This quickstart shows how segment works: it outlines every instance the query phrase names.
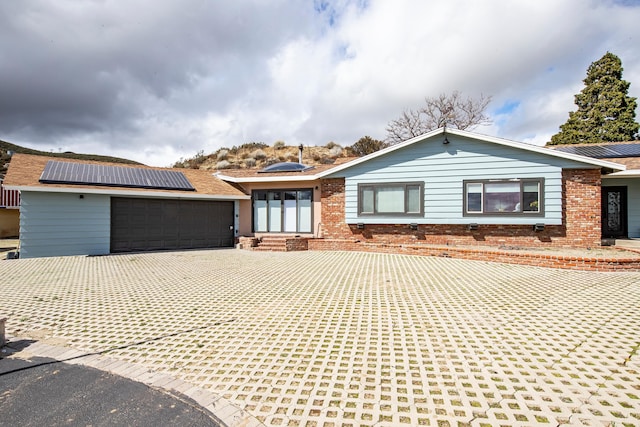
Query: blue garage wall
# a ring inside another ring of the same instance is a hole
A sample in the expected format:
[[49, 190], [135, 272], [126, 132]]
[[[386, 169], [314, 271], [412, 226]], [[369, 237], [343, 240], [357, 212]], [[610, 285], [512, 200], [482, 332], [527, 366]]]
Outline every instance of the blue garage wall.
[[[533, 224], [542, 222], [549, 225], [562, 225], [562, 168], [584, 169], [591, 166], [570, 160], [499, 144], [454, 135], [448, 136], [449, 144], [442, 144], [443, 137], [439, 135], [413, 144], [346, 169], [329, 177], [345, 176], [345, 218], [347, 223], [379, 223], [402, 224], [417, 222], [423, 224], [463, 224], [471, 222], [482, 224]], [[521, 179], [525, 178], [543, 178], [545, 183], [544, 190], [544, 217], [509, 216], [493, 217], [489, 216], [463, 217], [463, 180], [508, 179]], [[424, 181], [424, 218], [394, 217], [390, 218], [358, 217], [357, 208], [357, 195], [358, 184], [368, 183]]]
[[51, 193], [22, 191], [20, 223], [20, 258], [26, 258], [76, 255], [93, 255], [108, 254], [110, 250], [110, 197], [106, 195], [83, 194], [81, 199], [80, 193]]

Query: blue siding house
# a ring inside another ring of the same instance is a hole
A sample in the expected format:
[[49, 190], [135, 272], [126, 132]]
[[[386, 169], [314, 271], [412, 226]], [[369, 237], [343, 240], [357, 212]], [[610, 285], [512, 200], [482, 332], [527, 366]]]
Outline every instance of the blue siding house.
[[[623, 171], [626, 167], [617, 163], [464, 131], [441, 128], [318, 174], [328, 186], [323, 196], [332, 203], [323, 204], [323, 237], [334, 239], [357, 239], [362, 242], [382, 243], [494, 244], [530, 246], [591, 246], [600, 244], [600, 188], [602, 175]], [[339, 217], [334, 208], [341, 203], [343, 211]]]

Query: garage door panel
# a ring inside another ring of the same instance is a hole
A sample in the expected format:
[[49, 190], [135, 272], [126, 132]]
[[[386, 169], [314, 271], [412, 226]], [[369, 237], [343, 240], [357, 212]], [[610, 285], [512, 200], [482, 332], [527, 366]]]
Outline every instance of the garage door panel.
[[179, 200], [118, 198], [112, 198], [111, 251], [116, 252], [151, 250], [178, 249], [220, 247], [232, 247], [234, 243], [233, 223], [234, 213], [233, 202]]

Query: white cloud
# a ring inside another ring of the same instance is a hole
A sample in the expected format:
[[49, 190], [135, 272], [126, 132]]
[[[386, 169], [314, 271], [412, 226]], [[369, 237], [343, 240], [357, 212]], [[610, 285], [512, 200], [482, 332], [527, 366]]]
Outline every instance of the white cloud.
[[364, 135], [384, 139], [386, 125], [405, 108], [419, 106], [425, 97], [460, 89], [466, 95], [493, 95], [489, 111], [496, 115], [494, 124], [477, 131], [540, 145], [551, 137], [574, 109], [573, 96], [581, 90], [587, 67], [609, 50], [622, 58], [625, 80], [631, 82], [630, 96], [640, 96], [640, 54], [636, 47], [640, 36], [640, 8], [610, 1], [462, 0], [326, 1], [304, 2], [291, 0], [218, 2], [136, 0], [128, 3], [106, 2], [8, 2], [0, 5], [0, 71], [6, 80], [0, 89], [0, 139], [37, 148], [116, 155], [152, 164], [167, 165], [202, 150], [206, 152], [251, 141], [299, 143], [322, 146], [331, 140], [348, 146]]

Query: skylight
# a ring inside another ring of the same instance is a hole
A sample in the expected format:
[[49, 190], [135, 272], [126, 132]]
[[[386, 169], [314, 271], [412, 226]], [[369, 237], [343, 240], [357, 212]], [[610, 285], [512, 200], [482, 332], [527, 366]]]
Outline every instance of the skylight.
[[287, 172], [300, 172], [305, 171], [312, 168], [312, 166], [308, 166], [300, 163], [292, 162], [279, 162], [281, 163], [276, 163], [268, 166], [259, 171], [259, 173]]

